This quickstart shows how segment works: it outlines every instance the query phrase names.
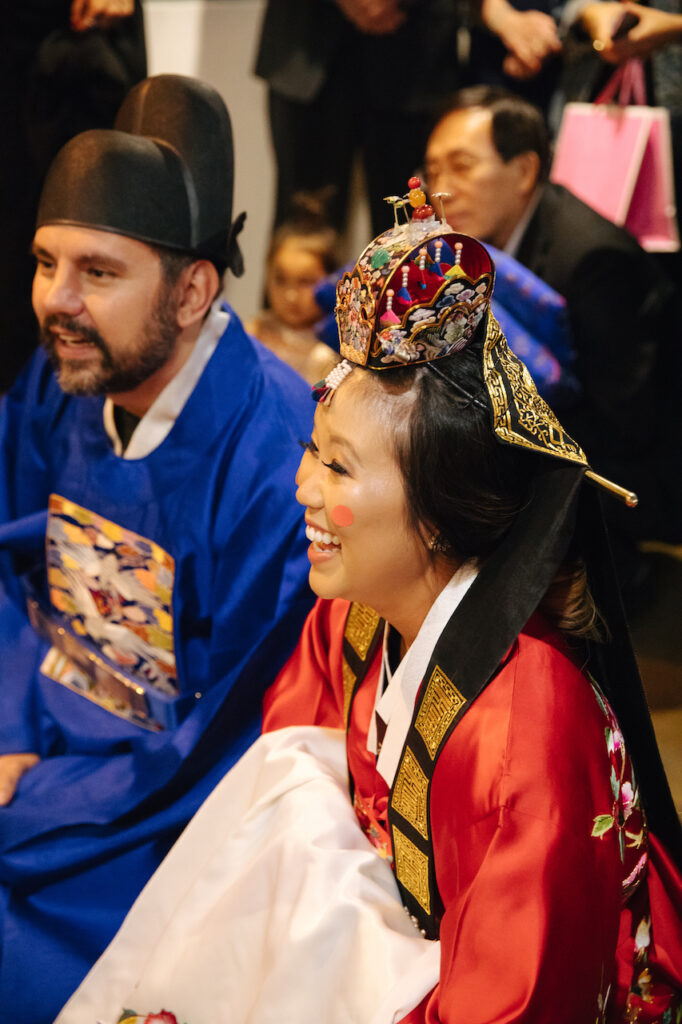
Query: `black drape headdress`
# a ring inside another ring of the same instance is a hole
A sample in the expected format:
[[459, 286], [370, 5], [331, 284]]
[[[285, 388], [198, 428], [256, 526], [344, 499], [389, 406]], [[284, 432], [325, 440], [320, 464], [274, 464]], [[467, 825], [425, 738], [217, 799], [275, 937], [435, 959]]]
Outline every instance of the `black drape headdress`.
[[232, 224], [234, 169], [233, 139], [229, 112], [216, 90], [197, 80], [179, 75], [161, 75], [144, 80], [131, 90], [120, 108], [113, 130], [90, 130], [77, 135], [60, 150], [47, 175], [38, 210], [37, 227], [52, 224], [68, 224], [109, 231], [213, 261], [220, 272], [229, 267], [237, 276], [244, 270], [236, 237], [245, 219], [243, 214]]

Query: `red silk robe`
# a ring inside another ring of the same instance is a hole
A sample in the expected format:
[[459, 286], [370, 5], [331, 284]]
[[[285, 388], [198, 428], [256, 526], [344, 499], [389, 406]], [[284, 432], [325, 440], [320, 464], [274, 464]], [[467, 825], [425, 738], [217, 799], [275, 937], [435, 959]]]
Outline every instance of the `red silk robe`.
[[[675, 1022], [682, 986], [682, 883], [658, 841], [644, 829], [631, 767], [613, 713], [576, 666], [562, 637], [536, 614], [519, 636], [501, 670], [453, 731], [435, 767], [429, 802], [437, 881], [445, 910], [441, 925], [441, 982], [404, 1020], [410, 1024], [594, 1024], [602, 1021]], [[264, 731], [301, 723], [343, 728], [342, 642], [348, 602], [319, 600], [307, 620], [299, 645], [265, 698]], [[382, 855], [391, 857], [386, 811], [389, 791], [365, 745], [380, 671], [380, 650], [354, 700], [348, 731], [348, 759], [355, 786], [355, 808], [361, 826]]]

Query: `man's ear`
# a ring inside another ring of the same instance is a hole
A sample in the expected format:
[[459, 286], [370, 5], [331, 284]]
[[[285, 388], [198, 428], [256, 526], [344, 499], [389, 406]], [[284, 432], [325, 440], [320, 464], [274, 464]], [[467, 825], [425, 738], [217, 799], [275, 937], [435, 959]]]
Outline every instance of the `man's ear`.
[[519, 190], [525, 196], [530, 197], [538, 183], [540, 168], [540, 159], [537, 153], [529, 150], [521, 153], [512, 158], [516, 165]]
[[220, 279], [216, 268], [213, 263], [207, 260], [198, 260], [188, 266], [181, 272], [176, 286], [178, 297], [177, 317], [178, 325], [183, 330], [203, 321], [220, 288]]

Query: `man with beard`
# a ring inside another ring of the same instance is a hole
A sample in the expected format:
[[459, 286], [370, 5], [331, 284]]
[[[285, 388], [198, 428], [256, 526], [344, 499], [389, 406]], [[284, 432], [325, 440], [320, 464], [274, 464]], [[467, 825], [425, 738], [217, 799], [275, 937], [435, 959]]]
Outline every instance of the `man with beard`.
[[113, 131], [85, 131], [58, 153], [43, 188], [33, 247], [36, 265], [32, 298], [44, 345], [5, 400], [0, 415], [0, 754], [0, 1003], [21, 1024], [49, 1022], [114, 934], [141, 888], [202, 801], [259, 732], [261, 695], [295, 642], [308, 604], [306, 547], [293, 487], [300, 437], [310, 436], [309, 390], [291, 370], [248, 338], [234, 312], [217, 299], [224, 270], [242, 271], [232, 211], [233, 157], [229, 116], [219, 95], [201, 83], [174, 75], [141, 82], [126, 98]]

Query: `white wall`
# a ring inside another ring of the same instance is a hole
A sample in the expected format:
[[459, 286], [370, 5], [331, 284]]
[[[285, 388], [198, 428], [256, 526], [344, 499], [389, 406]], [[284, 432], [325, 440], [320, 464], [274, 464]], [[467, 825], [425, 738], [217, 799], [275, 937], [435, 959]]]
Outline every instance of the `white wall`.
[[145, 0], [144, 7], [149, 73], [180, 73], [201, 78], [217, 89], [226, 101], [232, 119], [235, 142], [235, 214], [247, 209], [247, 221], [240, 238], [246, 269], [244, 277], [237, 279], [228, 274], [226, 294], [244, 318], [260, 309], [263, 283], [263, 266], [273, 207], [274, 172], [266, 117], [266, 88], [251, 72], [265, 0]]
[[[247, 221], [240, 238], [246, 269], [244, 276], [237, 280], [228, 274], [226, 295], [244, 319], [261, 308], [264, 261], [272, 219], [274, 190], [274, 168], [267, 121], [266, 86], [252, 74], [265, 0], [144, 0], [149, 74], [174, 73], [193, 75], [211, 84], [225, 99], [232, 118], [235, 141], [235, 215], [242, 210], [247, 210]], [[370, 239], [369, 219], [365, 202], [356, 197], [353, 210], [349, 253], [356, 256]]]

